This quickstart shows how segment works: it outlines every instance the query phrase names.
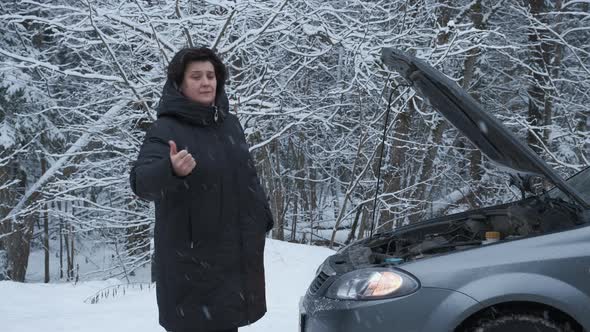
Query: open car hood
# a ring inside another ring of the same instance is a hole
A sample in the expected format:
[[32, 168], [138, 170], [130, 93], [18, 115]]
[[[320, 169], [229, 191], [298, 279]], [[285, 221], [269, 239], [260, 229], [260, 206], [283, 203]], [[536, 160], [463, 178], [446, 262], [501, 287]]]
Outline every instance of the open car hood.
[[414, 88], [422, 97], [427, 98], [434, 108], [440, 113], [461, 132], [492, 161], [514, 173], [527, 174], [545, 177], [580, 204], [586, 208], [590, 208], [590, 204], [572, 187], [567, 183], [531, 149], [520, 141], [494, 117], [484, 111], [477, 101], [455, 83], [440, 72], [421, 60], [406, 53], [392, 48], [383, 48], [381, 57], [384, 64], [412, 83]]

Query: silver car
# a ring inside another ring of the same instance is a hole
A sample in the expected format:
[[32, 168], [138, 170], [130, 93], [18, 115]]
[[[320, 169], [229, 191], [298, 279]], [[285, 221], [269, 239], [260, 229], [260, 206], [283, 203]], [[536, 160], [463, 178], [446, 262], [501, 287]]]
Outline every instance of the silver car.
[[450, 122], [467, 137], [490, 159], [509, 171], [523, 190], [533, 188], [531, 178], [542, 177], [556, 184], [552, 190], [511, 203], [463, 212], [405, 226], [388, 233], [377, 234], [349, 245], [327, 259], [319, 268], [316, 276], [300, 303], [300, 331], [308, 332], [486, 331], [590, 331], [590, 167], [565, 181], [529, 148], [510, 133], [501, 123], [481, 109], [477, 102], [452, 81], [424, 62], [400, 51], [384, 48], [381, 59], [388, 67], [398, 72]]

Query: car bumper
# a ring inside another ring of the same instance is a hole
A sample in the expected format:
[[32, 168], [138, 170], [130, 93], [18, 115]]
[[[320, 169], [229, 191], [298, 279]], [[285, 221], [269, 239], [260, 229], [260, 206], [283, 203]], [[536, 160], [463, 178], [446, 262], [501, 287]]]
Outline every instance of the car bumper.
[[369, 332], [451, 331], [472, 313], [480, 309], [478, 303], [473, 299], [463, 294], [451, 290], [435, 288], [422, 288], [414, 293], [403, 297], [384, 300], [364, 301], [354, 301], [334, 300], [319, 296], [315, 297], [308, 294], [300, 299], [300, 332], [354, 332], [365, 331]]

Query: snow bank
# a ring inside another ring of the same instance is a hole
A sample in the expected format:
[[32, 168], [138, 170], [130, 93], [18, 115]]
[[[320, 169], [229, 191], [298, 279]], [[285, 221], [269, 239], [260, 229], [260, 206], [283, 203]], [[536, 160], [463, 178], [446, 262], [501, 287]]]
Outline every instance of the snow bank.
[[[127, 287], [124, 292], [121, 286], [113, 297], [113, 290], [124, 281], [113, 279], [104, 281], [89, 281], [76, 284], [64, 283], [43, 284], [39, 283], [18, 283], [7, 281], [0, 281], [0, 331], [7, 332], [72, 332], [127, 332], [131, 331], [154, 332], [163, 332], [157, 321], [157, 309], [154, 288]], [[273, 331], [296, 332], [298, 327], [298, 300], [305, 292], [314, 275], [315, 270], [322, 261], [334, 251], [328, 249], [272, 240], [268, 239], [265, 254], [268, 312], [262, 319], [251, 326], [245, 327], [239, 331], [275, 332]], [[108, 293], [109, 297], [101, 297], [96, 305], [87, 300], [98, 293]]]

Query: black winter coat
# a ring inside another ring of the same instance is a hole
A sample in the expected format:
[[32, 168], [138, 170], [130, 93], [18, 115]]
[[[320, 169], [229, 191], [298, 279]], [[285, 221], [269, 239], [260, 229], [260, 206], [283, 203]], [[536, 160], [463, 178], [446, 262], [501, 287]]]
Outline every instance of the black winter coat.
[[[227, 98], [223, 92], [219, 94], [214, 107], [204, 107], [188, 100], [170, 84], [166, 83], [158, 111], [158, 118], [147, 133], [136, 162], [131, 170], [130, 179], [131, 188], [138, 196], [155, 202], [156, 221], [155, 226], [155, 275], [160, 324], [168, 330], [176, 332], [210, 331], [242, 326], [255, 322], [266, 312], [263, 254], [266, 232], [272, 228], [273, 221], [265, 194], [259, 182], [242, 128], [236, 116], [229, 113]], [[196, 168], [187, 177], [178, 177], [173, 172], [169, 154], [169, 139], [176, 142], [178, 150], [187, 149], [196, 161]]]

